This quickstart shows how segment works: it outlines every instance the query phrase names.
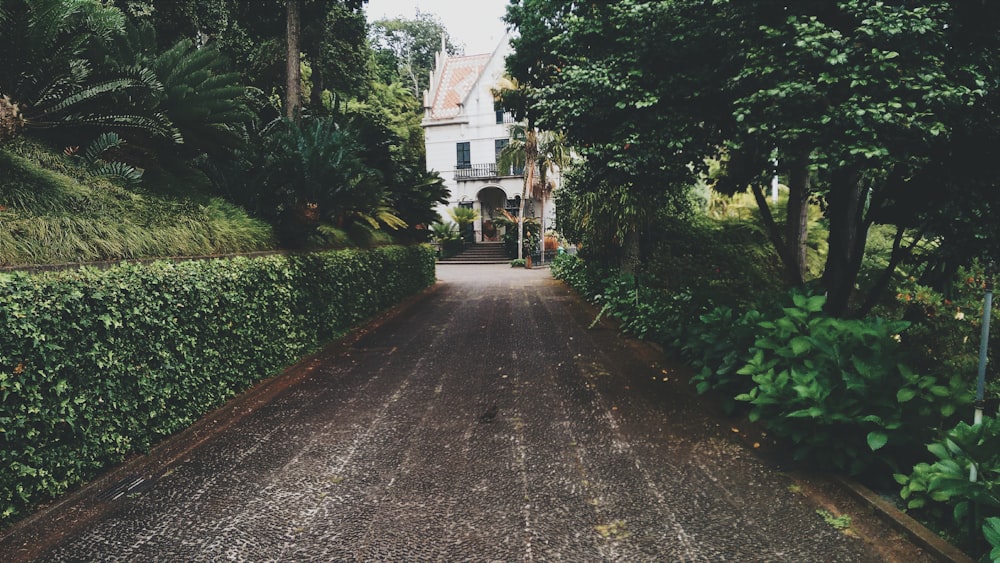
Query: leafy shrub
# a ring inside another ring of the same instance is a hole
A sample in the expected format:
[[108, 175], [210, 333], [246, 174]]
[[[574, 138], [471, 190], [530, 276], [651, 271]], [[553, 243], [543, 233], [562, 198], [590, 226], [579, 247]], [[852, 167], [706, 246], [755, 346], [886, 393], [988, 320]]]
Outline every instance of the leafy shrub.
[[622, 330], [642, 339], [653, 341], [669, 346], [683, 339], [684, 332], [690, 325], [689, 319], [696, 318], [700, 311], [688, 292], [669, 293], [656, 285], [650, 286], [640, 284], [640, 278], [625, 273], [606, 277], [602, 282], [603, 291], [592, 298], [595, 302], [603, 304], [599, 317], [608, 314], [618, 319]]
[[257, 381], [277, 371], [366, 318], [434, 282], [434, 251], [426, 247], [384, 247], [369, 251], [346, 250], [299, 256], [121, 265], [102, 271], [88, 268], [48, 274], [0, 274], [0, 450], [0, 522], [8, 522], [38, 501], [60, 494], [132, 452], [145, 450], [157, 440], [186, 427], [201, 415]]
[[522, 268], [526, 266], [526, 259], [521, 258], [523, 259], [514, 259], [510, 261], [511, 268], [512, 267], [522, 267]]
[[926, 440], [928, 431], [954, 412], [958, 405], [969, 400], [968, 386], [958, 377], [942, 380], [935, 376], [915, 374], [904, 362], [904, 357], [896, 338], [908, 323], [830, 318], [821, 313], [826, 297], [792, 294], [793, 306], [784, 308], [782, 317], [758, 323], [758, 337], [751, 352], [751, 358], [738, 373], [750, 376], [756, 386], [736, 399], [751, 403], [750, 420], [763, 420], [772, 433], [791, 441], [796, 458], [855, 475], [882, 462], [894, 465], [895, 461]]
[[585, 298], [590, 299], [602, 291], [602, 282], [605, 276], [605, 271], [595, 267], [577, 256], [565, 254], [557, 256], [552, 262], [550, 267], [553, 276], [566, 282]]
[[710, 221], [705, 219], [692, 221], [662, 221], [649, 257], [645, 264], [645, 272], [671, 291], [691, 290], [699, 300], [732, 306], [752, 305], [754, 300], [778, 287], [784, 287], [781, 263], [762, 229], [752, 223], [735, 221]]
[[[910, 475], [895, 474], [896, 481], [902, 486], [900, 494], [910, 510], [916, 510], [920, 516], [945, 526], [953, 538], [964, 538], [968, 529], [981, 530], [994, 547], [1000, 545], [997, 541], [1000, 521], [1000, 420], [987, 416], [981, 424], [971, 425], [962, 421], [939, 440], [927, 446], [927, 450], [937, 458], [936, 462], [915, 464]], [[970, 470], [975, 467], [977, 475], [976, 481], [970, 481]], [[942, 506], [950, 509], [947, 515], [939, 510]]]
[[699, 323], [692, 323], [688, 337], [680, 346], [682, 357], [698, 372], [690, 379], [700, 395], [710, 390], [719, 391], [726, 400], [724, 405], [728, 413], [732, 411], [736, 405], [734, 398], [751, 390], [754, 384], [750, 377], [737, 372], [750, 360], [749, 351], [755, 342], [758, 324], [763, 321], [763, 313], [754, 309], [741, 314], [729, 307], [722, 306], [713, 309], [699, 317]]
[[[960, 268], [954, 281], [943, 292], [920, 284], [913, 278], [906, 278], [899, 284], [895, 297], [905, 319], [912, 323], [912, 327], [903, 334], [903, 345], [914, 364], [924, 366], [928, 372], [936, 374], [964, 373], [975, 374], [978, 369], [986, 273], [980, 264], [974, 264], [967, 268]], [[1000, 315], [1000, 304], [995, 300], [987, 369], [987, 381], [996, 382], [1000, 373], [997, 361], [1000, 357]], [[998, 394], [996, 389], [991, 389], [994, 396]]]

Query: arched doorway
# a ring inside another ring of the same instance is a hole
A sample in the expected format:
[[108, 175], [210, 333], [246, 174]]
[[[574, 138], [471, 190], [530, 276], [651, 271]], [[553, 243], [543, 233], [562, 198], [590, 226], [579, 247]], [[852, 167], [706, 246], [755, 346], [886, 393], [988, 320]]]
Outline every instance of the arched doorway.
[[481, 241], [495, 242], [502, 240], [502, 229], [495, 224], [495, 220], [503, 215], [502, 210], [505, 208], [508, 197], [504, 190], [495, 186], [488, 186], [478, 191], [476, 196], [480, 209], [480, 225]]

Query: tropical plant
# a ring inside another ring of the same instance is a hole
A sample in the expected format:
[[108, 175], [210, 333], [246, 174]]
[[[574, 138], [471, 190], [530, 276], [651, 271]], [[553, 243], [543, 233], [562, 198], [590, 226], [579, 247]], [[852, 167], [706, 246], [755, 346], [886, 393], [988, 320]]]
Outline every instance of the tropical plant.
[[[497, 167], [501, 170], [519, 169], [524, 170], [525, 180], [518, 217], [523, 217], [525, 197], [529, 197], [540, 200], [541, 208], [538, 215], [544, 218], [545, 203], [550, 197], [554, 188], [559, 184], [554, 176], [564, 173], [571, 162], [571, 154], [565, 136], [559, 132], [535, 131], [522, 124], [513, 124], [510, 128], [510, 139], [498, 157]], [[523, 227], [519, 221], [518, 228], [519, 235], [523, 243]], [[533, 245], [522, 244], [525, 248], [534, 249]]]
[[473, 208], [460, 206], [447, 209], [449, 216], [453, 219], [460, 229], [476, 221], [480, 216], [479, 212]]
[[460, 238], [457, 225], [453, 222], [435, 222], [430, 225], [430, 229], [432, 233], [432, 237], [439, 242], [451, 239]]
[[473, 236], [471, 227], [474, 222], [480, 218], [479, 212], [471, 207], [458, 206], [458, 207], [449, 208], [447, 212], [457, 225], [460, 233], [468, 242]]
[[97, 174], [121, 179], [125, 183], [134, 185], [139, 183], [143, 175], [143, 171], [122, 161], [109, 158], [109, 154], [124, 146], [125, 142], [116, 133], [111, 132], [101, 134], [87, 146], [82, 155], [77, 155], [85, 165]]
[[113, 69], [97, 69], [87, 50], [118, 35], [124, 30], [124, 15], [117, 9], [97, 0], [7, 0], [0, 12], [0, 50], [6, 54], [0, 73], [0, 146], [27, 131], [71, 127], [111, 127], [138, 130], [157, 136], [172, 138], [177, 134], [168, 120], [162, 113], [139, 111], [134, 107], [116, 104], [120, 96], [138, 97], [162, 90], [162, 86], [150, 70], [143, 68]]
[[188, 154], [206, 153], [218, 155], [221, 149], [239, 145], [242, 141], [236, 126], [249, 119], [251, 115], [246, 105], [247, 89], [242, 85], [239, 73], [229, 69], [229, 63], [214, 44], [197, 48], [191, 40], [183, 39], [166, 51], [147, 61], [148, 65], [163, 85], [163, 89], [154, 94], [153, 111], [162, 112], [178, 130]]
[[464, 247], [464, 243], [457, 224], [451, 221], [445, 222], [438, 221], [430, 224], [431, 238], [438, 244], [440, 257], [445, 258], [452, 256], [460, 252]]

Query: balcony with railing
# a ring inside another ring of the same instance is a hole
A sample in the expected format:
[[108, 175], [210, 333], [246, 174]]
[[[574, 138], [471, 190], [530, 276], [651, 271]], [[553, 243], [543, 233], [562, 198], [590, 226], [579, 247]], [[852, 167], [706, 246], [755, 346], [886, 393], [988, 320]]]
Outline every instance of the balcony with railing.
[[511, 167], [505, 170], [500, 170], [495, 163], [487, 163], [485, 164], [479, 164], [459, 165], [455, 172], [455, 179], [459, 181], [466, 181], [488, 179], [493, 179], [505, 177], [519, 177], [524, 175], [524, 168]]

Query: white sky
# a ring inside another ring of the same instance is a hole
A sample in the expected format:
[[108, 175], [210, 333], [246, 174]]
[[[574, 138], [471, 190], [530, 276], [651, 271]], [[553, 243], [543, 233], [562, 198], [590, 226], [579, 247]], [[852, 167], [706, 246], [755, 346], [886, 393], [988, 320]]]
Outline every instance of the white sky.
[[401, 17], [413, 20], [418, 8], [421, 13], [435, 14], [444, 25], [455, 43], [464, 44], [466, 55], [489, 53], [493, 51], [505, 33], [506, 25], [501, 19], [506, 12], [507, 0], [369, 0], [365, 8], [369, 21], [385, 18]]

